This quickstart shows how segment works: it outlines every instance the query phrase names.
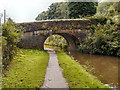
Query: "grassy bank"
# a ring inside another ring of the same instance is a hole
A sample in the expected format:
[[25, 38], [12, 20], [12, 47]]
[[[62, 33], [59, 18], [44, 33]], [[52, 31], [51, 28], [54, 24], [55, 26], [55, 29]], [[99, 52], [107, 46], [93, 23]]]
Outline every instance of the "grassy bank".
[[7, 69], [3, 72], [4, 74], [3, 81], [2, 85], [3, 83], [3, 88], [40, 88], [40, 87], [44, 81], [47, 65], [49, 58], [49, 54], [47, 52], [43, 51], [28, 49], [21, 49], [20, 48], [21, 54], [16, 57], [11, 63]]
[[57, 51], [57, 54], [59, 62], [60, 67], [63, 69], [63, 74], [65, 78], [66, 78], [70, 88], [107, 88], [104, 84], [100, 82], [97, 78], [87, 72], [86, 71], [81, 65], [72, 59], [70, 59], [72, 58], [63, 52]]

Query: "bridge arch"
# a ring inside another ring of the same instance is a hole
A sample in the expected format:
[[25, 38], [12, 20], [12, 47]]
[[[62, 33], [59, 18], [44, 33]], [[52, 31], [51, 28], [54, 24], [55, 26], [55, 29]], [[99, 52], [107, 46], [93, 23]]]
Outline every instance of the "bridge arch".
[[[19, 26], [22, 26], [23, 28], [24, 34], [22, 38], [18, 44], [19, 47], [26, 48], [43, 49], [44, 49], [44, 42], [47, 38], [48, 37], [51, 35], [57, 34], [62, 36], [67, 40], [68, 44], [68, 49], [73, 49], [73, 51], [76, 47], [77, 49], [77, 43], [75, 42], [78, 42], [78, 44], [87, 36], [90, 31], [90, 26], [94, 24], [95, 25], [97, 25], [98, 22], [96, 20], [84, 19], [77, 19], [63, 20], [59, 19], [61, 20], [42, 21], [36, 22], [20, 23], [19, 22]], [[41, 33], [42, 31], [43, 33], [43, 34]]]
[[68, 44], [68, 48], [66, 49], [73, 50], [77, 50], [77, 46], [79, 43], [78, 44], [79, 41], [76, 37], [71, 34], [67, 33], [46, 33], [46, 35], [42, 34], [33, 35], [32, 32], [28, 32], [24, 33], [24, 34], [22, 38], [18, 44], [19, 47], [22, 48], [38, 49], [44, 49], [44, 43], [47, 38], [52, 35], [59, 35], [63, 37], [64, 37]]
[[48, 34], [47, 36], [43, 41], [43, 45], [44, 47], [44, 43], [49, 36], [54, 35], [60, 35], [61, 36], [67, 41], [68, 47], [67, 49], [71, 50], [75, 50], [79, 47], [76, 45], [79, 45], [79, 40], [74, 36], [68, 33], [51, 33], [53, 34]]

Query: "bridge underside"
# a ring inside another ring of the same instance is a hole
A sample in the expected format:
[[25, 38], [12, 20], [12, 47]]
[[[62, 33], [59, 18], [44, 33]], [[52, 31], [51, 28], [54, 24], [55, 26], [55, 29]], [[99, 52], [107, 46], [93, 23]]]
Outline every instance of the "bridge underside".
[[18, 44], [19, 47], [22, 48], [37, 49], [43, 50], [44, 48], [44, 43], [47, 38], [51, 35], [55, 35], [55, 34], [63, 36], [66, 40], [68, 44], [68, 49], [71, 50], [77, 50], [77, 45], [79, 44], [79, 40], [74, 36], [70, 34], [66, 33], [51, 33], [50, 35], [50, 33], [35, 35], [31, 35], [34, 33], [31, 32], [27, 32], [29, 33], [24, 33], [24, 35], [20, 42]]

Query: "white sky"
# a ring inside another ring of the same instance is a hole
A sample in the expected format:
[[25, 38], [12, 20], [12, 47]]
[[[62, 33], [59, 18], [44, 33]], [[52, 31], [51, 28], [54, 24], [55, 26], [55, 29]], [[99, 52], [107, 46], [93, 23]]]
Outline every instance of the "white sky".
[[43, 11], [47, 10], [50, 5], [54, 2], [61, 2], [65, 0], [0, 0], [0, 13], [3, 13], [4, 9], [6, 9], [7, 19], [8, 17], [12, 18], [15, 22], [26, 22], [35, 21], [35, 19], [39, 13], [41, 13]]
[[[0, 0], [0, 13], [3, 13], [4, 9], [6, 9], [7, 18], [11, 17], [9, 18], [11, 18], [16, 22], [28, 22], [35, 21], [35, 19], [39, 13], [41, 13], [43, 11], [47, 10], [50, 5], [54, 2], [58, 2], [67, 1], [65, 0]], [[105, 0], [101, 0], [99, 1], [103, 1]], [[2, 17], [2, 21], [3, 23], [3, 19]], [[111, 0], [109, 0], [111, 1], [113, 1]], [[113, 0], [114, 1], [116, 0]]]

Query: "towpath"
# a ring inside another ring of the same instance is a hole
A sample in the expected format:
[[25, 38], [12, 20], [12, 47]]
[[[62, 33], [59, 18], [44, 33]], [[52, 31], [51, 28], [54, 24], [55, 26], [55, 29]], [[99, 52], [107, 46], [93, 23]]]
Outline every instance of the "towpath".
[[62, 68], [60, 68], [60, 65], [59, 67], [57, 56], [54, 50], [50, 49], [46, 49], [48, 52], [50, 56], [49, 55], [49, 60], [47, 69], [45, 77], [45, 80], [41, 88], [68, 88], [68, 84], [62, 74]]

